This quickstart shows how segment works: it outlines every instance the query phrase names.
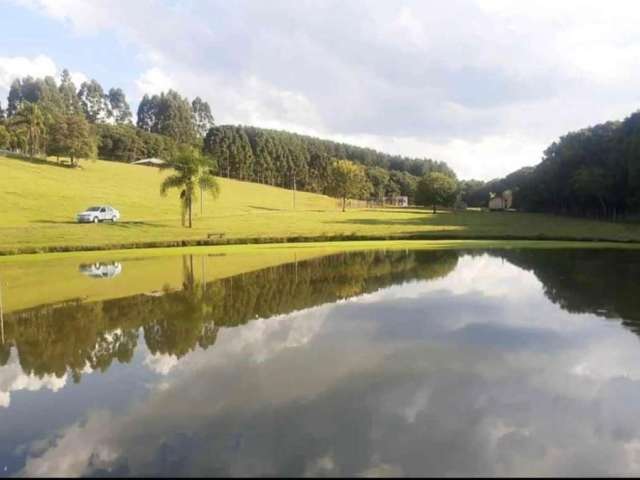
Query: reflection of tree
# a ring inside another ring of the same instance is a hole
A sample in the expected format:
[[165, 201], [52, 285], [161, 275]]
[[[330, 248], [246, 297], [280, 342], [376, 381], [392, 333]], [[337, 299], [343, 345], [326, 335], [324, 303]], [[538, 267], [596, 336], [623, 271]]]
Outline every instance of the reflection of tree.
[[[431, 252], [396, 251], [392, 252], [373, 251], [340, 254], [304, 262], [278, 266], [207, 283], [202, 282], [194, 268], [194, 257], [183, 257], [183, 289], [176, 292], [167, 292], [159, 297], [140, 295], [114, 300], [90, 303], [74, 302], [66, 305], [41, 307], [8, 315], [5, 322], [6, 341], [18, 351], [20, 363], [25, 372], [41, 376], [48, 374], [63, 375], [69, 372], [77, 381], [87, 366], [95, 370], [106, 371], [113, 361], [129, 362], [133, 356], [141, 328], [145, 342], [151, 353], [171, 354], [180, 357], [197, 348], [207, 348], [215, 344], [219, 328], [240, 325], [258, 317], [267, 318], [377, 290], [406, 280], [438, 278], [447, 274], [457, 265], [457, 253], [451, 251]], [[0, 353], [1, 364], [6, 364], [9, 357]]]
[[6, 365], [8, 362], [10, 358], [11, 352], [11, 345], [7, 343], [0, 343], [0, 365]]
[[506, 251], [495, 254], [507, 259], [511, 263], [519, 267], [533, 272], [543, 285], [545, 294], [551, 301], [557, 304], [563, 309], [573, 313], [592, 313], [609, 318], [621, 318], [624, 324], [636, 332], [640, 334], [640, 297], [638, 293], [638, 274], [640, 270], [640, 252], [627, 250], [596, 250], [577, 249], [575, 250], [534, 250]]

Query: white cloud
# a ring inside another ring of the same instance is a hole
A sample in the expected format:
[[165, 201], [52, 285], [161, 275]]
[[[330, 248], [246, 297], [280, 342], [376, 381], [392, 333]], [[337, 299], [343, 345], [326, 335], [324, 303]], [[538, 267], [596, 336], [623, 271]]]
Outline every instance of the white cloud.
[[166, 375], [178, 364], [178, 360], [175, 355], [163, 354], [155, 354], [157, 355], [148, 354], [144, 360], [144, 364], [149, 367], [153, 371], [162, 375]]
[[136, 47], [147, 68], [135, 82], [140, 92], [156, 93], [173, 87], [192, 97], [198, 95], [211, 102], [217, 123], [247, 123], [312, 133], [333, 138], [346, 138], [395, 153], [447, 160], [462, 177], [491, 178], [539, 161], [544, 147], [569, 130], [627, 115], [640, 103], [640, 93], [635, 87], [640, 81], [640, 32], [640, 3], [620, 0], [607, 9], [598, 1], [537, 2], [533, 4], [500, 0], [458, 0], [442, 4], [422, 1], [382, 2], [353, 0], [346, 2], [197, 2], [178, 4], [147, 0], [136, 2], [65, 0], [30, 0], [28, 4], [57, 20], [69, 23], [76, 32], [88, 34], [106, 30]]
[[82, 83], [89, 80], [87, 76], [84, 73], [80, 72], [70, 72], [71, 79], [74, 84], [78, 89]]
[[40, 377], [30, 374], [25, 374], [22, 369], [16, 354], [14, 352], [8, 363], [0, 369], [0, 407], [10, 407], [11, 393], [18, 391], [36, 391], [44, 389], [50, 390], [56, 392], [64, 387], [67, 381], [67, 374], [57, 378], [55, 375], [45, 375]]
[[49, 442], [43, 441], [45, 450], [42, 454], [28, 457], [22, 474], [26, 476], [81, 476], [91, 466], [98, 468], [103, 465], [107, 465], [117, 457], [117, 451], [111, 447], [104, 445], [106, 436], [110, 433], [114, 418], [107, 412], [98, 412], [91, 415], [85, 424], [74, 424], [61, 431], [58, 436]]
[[[40, 54], [34, 57], [0, 57], [0, 99], [0, 103], [6, 105], [3, 98], [8, 94], [11, 84], [15, 79], [30, 76], [36, 78], [41, 78], [47, 76], [53, 77], [58, 81], [62, 70], [56, 64], [49, 56]], [[83, 72], [75, 71], [70, 73], [72, 80], [77, 88], [89, 78]]]
[[170, 77], [159, 68], [155, 67], [144, 72], [136, 81], [136, 85], [141, 95], [145, 93], [152, 94], [158, 94], [169, 89], [174, 88], [175, 83]]
[[16, 56], [17, 57], [0, 57], [0, 90], [8, 90], [11, 84], [14, 79], [26, 76], [40, 77], [49, 76], [56, 76], [57, 72], [56, 66], [53, 60], [45, 55], [39, 55], [32, 58]]

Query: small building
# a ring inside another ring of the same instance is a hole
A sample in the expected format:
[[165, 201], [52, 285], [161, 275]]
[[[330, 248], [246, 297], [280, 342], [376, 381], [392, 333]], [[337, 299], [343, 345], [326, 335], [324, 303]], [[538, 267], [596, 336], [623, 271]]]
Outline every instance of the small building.
[[130, 163], [133, 165], [137, 165], [152, 166], [159, 167], [167, 163], [163, 160], [158, 158], [146, 158], [136, 161]]
[[500, 194], [490, 194], [490, 197], [488, 205], [489, 210], [494, 211], [498, 211], [510, 209], [512, 206], [513, 200], [513, 196], [511, 190], [507, 190]]
[[389, 197], [385, 197], [384, 200], [384, 204], [386, 205], [400, 207], [408, 207], [409, 204], [407, 196], [391, 196]]
[[490, 198], [488, 206], [490, 210], [494, 211], [495, 210], [504, 210], [505, 208], [505, 202], [502, 196], [498, 195], [497, 195], [492, 198]]

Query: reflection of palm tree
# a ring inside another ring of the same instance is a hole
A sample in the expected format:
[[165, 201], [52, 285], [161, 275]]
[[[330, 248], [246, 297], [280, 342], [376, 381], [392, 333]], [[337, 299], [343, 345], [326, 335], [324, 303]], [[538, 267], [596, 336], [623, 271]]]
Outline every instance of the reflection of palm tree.
[[152, 353], [164, 353], [173, 354], [180, 357], [192, 350], [197, 345], [208, 347], [215, 343], [218, 329], [214, 320], [212, 302], [208, 299], [206, 283], [196, 281], [192, 255], [183, 256], [183, 290], [164, 297], [164, 310], [161, 316], [151, 324], [144, 327], [145, 339], [149, 348]]

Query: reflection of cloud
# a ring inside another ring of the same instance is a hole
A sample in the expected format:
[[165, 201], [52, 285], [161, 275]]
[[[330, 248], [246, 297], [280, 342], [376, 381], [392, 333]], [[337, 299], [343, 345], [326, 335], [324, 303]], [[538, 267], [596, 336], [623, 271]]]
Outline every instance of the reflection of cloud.
[[46, 445], [38, 445], [37, 449], [42, 451], [32, 451], [32, 456], [28, 458], [24, 469], [22, 473], [26, 476], [80, 476], [89, 468], [101, 468], [106, 467], [117, 458], [117, 451], [103, 446], [105, 437], [110, 431], [110, 423], [113, 419], [110, 414], [102, 412], [90, 416], [85, 424], [75, 424], [63, 430], [57, 438], [53, 439]]
[[156, 354], [154, 355], [148, 354], [144, 360], [144, 364], [149, 367], [153, 371], [162, 375], [166, 375], [178, 364], [178, 360], [177, 356], [173, 355], [165, 354]]
[[37, 391], [43, 389], [47, 389], [55, 392], [61, 389], [66, 385], [67, 375], [60, 377], [53, 375], [45, 375], [41, 377], [30, 375], [24, 373], [16, 355], [12, 355], [12, 357], [6, 365], [0, 368], [0, 407], [9, 407], [11, 392], [27, 390], [28, 391]]
[[[24, 473], [52, 472], [86, 474], [124, 464], [132, 475], [217, 473], [229, 475], [425, 475], [543, 475], [620, 474], [636, 472], [640, 461], [640, 419], [635, 412], [640, 402], [640, 353], [635, 335], [616, 324], [590, 315], [571, 315], [550, 302], [530, 274], [512, 267], [498, 268], [502, 261], [486, 257], [464, 257], [449, 278], [387, 289], [366, 298], [366, 302], [347, 301], [251, 323], [232, 329], [221, 329], [214, 349], [196, 351], [182, 359], [146, 400], [122, 414], [108, 417], [90, 416], [88, 422], [71, 426], [29, 458]], [[146, 363], [150, 366], [171, 361], [159, 357]], [[511, 282], [514, 288], [501, 295], [503, 282]], [[71, 460], [70, 453], [75, 446], [79, 454]]]

